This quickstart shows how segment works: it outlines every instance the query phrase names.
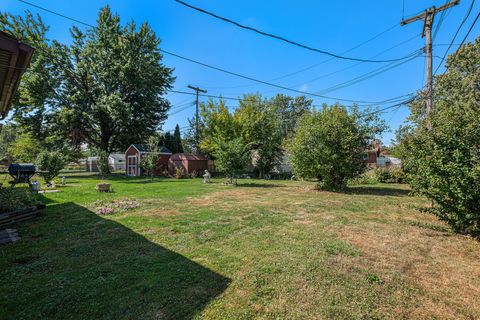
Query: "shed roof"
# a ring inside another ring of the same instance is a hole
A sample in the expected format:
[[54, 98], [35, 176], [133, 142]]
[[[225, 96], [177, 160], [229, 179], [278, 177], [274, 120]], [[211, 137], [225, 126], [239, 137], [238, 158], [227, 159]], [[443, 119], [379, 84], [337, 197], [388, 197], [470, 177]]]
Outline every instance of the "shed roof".
[[[144, 144], [133, 144], [133, 145], [139, 152], [143, 152], [147, 153], [150, 152], [148, 146]], [[172, 152], [166, 147], [162, 145], [160, 146], [159, 147], [159, 152], [161, 153], [168, 154], [172, 154]]]
[[0, 111], [0, 119], [4, 119], [7, 115], [11, 105], [13, 97], [19, 85], [21, 77], [29, 65], [33, 54], [34, 48], [22, 43], [17, 39], [2, 31], [0, 31]]
[[188, 153], [175, 153], [177, 154], [173, 154], [170, 159], [174, 161], [188, 160], [189, 161], [204, 161], [208, 160], [208, 159], [201, 155], [194, 154]]

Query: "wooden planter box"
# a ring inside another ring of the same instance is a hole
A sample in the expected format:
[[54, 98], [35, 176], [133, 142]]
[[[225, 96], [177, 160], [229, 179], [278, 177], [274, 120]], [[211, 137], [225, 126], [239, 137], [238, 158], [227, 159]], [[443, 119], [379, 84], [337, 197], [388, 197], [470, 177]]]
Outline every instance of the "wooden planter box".
[[7, 226], [26, 220], [36, 218], [40, 214], [41, 210], [46, 206], [40, 203], [39, 205], [29, 207], [11, 212], [4, 213], [0, 213], [0, 230]]
[[109, 183], [98, 183], [96, 186], [96, 190], [99, 192], [110, 192], [110, 190], [111, 184]]

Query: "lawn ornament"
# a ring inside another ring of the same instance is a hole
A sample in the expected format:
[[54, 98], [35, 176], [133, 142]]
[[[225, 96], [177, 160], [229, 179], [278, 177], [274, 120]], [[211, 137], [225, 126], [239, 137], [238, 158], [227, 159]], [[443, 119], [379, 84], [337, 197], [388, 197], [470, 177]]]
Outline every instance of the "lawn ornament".
[[203, 183], [209, 183], [211, 178], [211, 175], [209, 171], [207, 170], [205, 170], [205, 172], [203, 176]]

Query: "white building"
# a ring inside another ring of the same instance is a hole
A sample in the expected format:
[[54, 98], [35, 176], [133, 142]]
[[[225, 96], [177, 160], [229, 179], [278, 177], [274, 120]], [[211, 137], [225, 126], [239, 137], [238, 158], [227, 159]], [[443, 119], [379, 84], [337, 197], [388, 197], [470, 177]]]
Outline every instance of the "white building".
[[110, 168], [110, 170], [115, 171], [124, 171], [126, 170], [125, 153], [112, 153], [111, 155], [110, 153], [108, 160]]
[[377, 167], [400, 167], [402, 166], [402, 162], [401, 159], [389, 156], [381, 156], [377, 157]]
[[[109, 155], [108, 160], [109, 166], [111, 171], [125, 171], [126, 169], [125, 154], [123, 153], [113, 153]], [[100, 157], [94, 156], [90, 157], [88, 157], [85, 164], [86, 170], [88, 172], [99, 172], [98, 165], [98, 158]]]

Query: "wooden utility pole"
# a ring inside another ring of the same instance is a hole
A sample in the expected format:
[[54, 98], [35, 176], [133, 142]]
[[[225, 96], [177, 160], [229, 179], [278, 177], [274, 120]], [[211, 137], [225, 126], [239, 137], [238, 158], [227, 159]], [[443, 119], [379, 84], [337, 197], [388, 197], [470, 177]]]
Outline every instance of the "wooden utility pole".
[[426, 59], [426, 72], [427, 76], [426, 83], [426, 101], [425, 105], [427, 121], [427, 127], [431, 129], [430, 116], [433, 109], [433, 85], [432, 62], [432, 30], [435, 14], [459, 4], [461, 0], [454, 0], [446, 4], [437, 8], [434, 6], [426, 10], [422, 13], [413, 17], [401, 21], [401, 26], [420, 20], [423, 20], [424, 22], [422, 33], [422, 37], [426, 37], [426, 45], [425, 49]]
[[196, 127], [195, 140], [196, 146], [198, 149], [199, 139], [199, 103], [199, 92], [203, 93], [207, 93], [207, 91], [199, 88], [200, 87], [195, 87], [191, 85], [188, 85], [188, 87], [196, 92]]

